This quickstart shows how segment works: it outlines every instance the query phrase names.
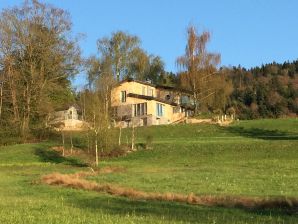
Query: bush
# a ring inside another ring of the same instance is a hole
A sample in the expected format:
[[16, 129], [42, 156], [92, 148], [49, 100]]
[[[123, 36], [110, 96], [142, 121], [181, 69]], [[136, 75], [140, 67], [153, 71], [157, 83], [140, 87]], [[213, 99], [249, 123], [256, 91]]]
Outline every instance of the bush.
[[123, 156], [127, 154], [127, 148], [123, 147], [118, 147], [110, 151], [106, 152], [102, 152], [100, 153], [100, 157], [109, 158], [118, 157]]
[[5, 128], [1, 128], [0, 133], [0, 146], [3, 145], [9, 145], [18, 144], [22, 143], [22, 139], [18, 130], [16, 127], [7, 127]]
[[152, 149], [153, 136], [151, 135], [147, 135], [145, 139], [146, 143], [145, 141], [145, 149]]

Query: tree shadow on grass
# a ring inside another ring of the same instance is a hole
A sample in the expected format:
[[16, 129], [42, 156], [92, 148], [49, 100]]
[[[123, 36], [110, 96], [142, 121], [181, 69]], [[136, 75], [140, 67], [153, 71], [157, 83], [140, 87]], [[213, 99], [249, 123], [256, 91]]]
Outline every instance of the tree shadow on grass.
[[74, 166], [79, 167], [87, 167], [87, 164], [83, 163], [83, 162], [76, 158], [66, 157], [64, 157], [59, 154], [59, 152], [47, 149], [41, 148], [36, 148], [35, 151], [35, 155], [39, 156], [39, 157], [42, 162], [46, 162], [58, 164], [62, 164]]
[[94, 210], [95, 212], [100, 210], [112, 215], [118, 215], [125, 216], [129, 214], [142, 217], [143, 216], [152, 216], [157, 218], [157, 220], [164, 220], [165, 222], [174, 221], [190, 223], [212, 223], [215, 219], [217, 223], [230, 223], [249, 220], [253, 223], [259, 223], [255, 220], [251, 220], [252, 215], [262, 221], [272, 221], [272, 219], [287, 220], [287, 223], [295, 223], [298, 221], [298, 217], [294, 213], [290, 213], [286, 210], [280, 209], [250, 209], [237, 207], [235, 208], [228, 208], [215, 206], [211, 207], [195, 205], [191, 205], [173, 202], [152, 201], [138, 200], [133, 200], [125, 198], [101, 195], [87, 200], [86, 198], [82, 199], [71, 200], [72, 204], [84, 209], [88, 208]]
[[233, 134], [242, 136], [252, 138], [267, 140], [298, 140], [298, 135], [294, 133], [287, 132], [278, 130], [269, 130], [257, 128], [245, 128], [237, 126], [231, 126], [226, 128], [227, 131], [233, 133]]

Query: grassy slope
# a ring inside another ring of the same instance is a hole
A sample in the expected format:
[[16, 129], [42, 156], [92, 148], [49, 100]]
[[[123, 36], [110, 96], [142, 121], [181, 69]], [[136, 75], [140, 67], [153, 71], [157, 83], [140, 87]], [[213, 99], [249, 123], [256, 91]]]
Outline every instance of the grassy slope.
[[149, 191], [168, 191], [180, 193], [215, 194], [262, 196], [298, 196], [298, 182], [292, 181], [298, 178], [298, 166], [297, 162], [298, 156], [297, 142], [298, 136], [298, 120], [273, 120], [245, 121], [227, 128], [207, 125], [186, 125], [153, 127], [136, 130], [141, 142], [147, 134], [154, 135], [154, 151], [140, 151], [124, 158], [105, 162], [104, 165], [121, 166], [127, 168], [127, 172], [97, 177], [98, 181], [112, 182]]
[[[290, 120], [265, 120], [241, 122], [228, 128], [222, 128], [214, 126], [190, 125], [165, 126], [137, 129], [138, 141], [142, 142], [146, 135], [153, 134], [154, 150], [150, 151], [139, 151], [125, 157], [101, 162], [101, 166], [120, 166], [125, 168], [126, 172], [103, 175], [95, 178], [98, 182], [109, 182], [144, 190], [151, 191], [171, 192], [204, 194], [270, 196], [298, 196], [298, 149], [297, 145], [298, 125], [297, 119]], [[298, 214], [287, 214], [282, 211], [258, 211], [212, 207], [193, 206], [175, 203], [136, 201], [102, 194], [43, 185], [38, 182], [41, 175], [53, 172], [74, 172], [87, 169], [74, 159], [65, 159], [46, 150], [50, 144], [28, 144], [0, 148], [0, 223], [187, 223], [191, 222], [204, 223], [298, 223]], [[123, 134], [124, 141], [129, 133], [126, 129]]]

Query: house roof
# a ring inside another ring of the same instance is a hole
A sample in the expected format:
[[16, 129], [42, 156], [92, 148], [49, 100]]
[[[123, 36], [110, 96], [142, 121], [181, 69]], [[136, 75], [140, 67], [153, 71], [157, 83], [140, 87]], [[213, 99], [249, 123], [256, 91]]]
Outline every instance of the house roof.
[[188, 94], [192, 94], [192, 92], [188, 90], [181, 88], [169, 86], [161, 85], [156, 85], [156, 88], [161, 89], [165, 89], [173, 91], [182, 92]]
[[191, 91], [181, 88], [169, 86], [161, 85], [156, 85], [149, 82], [142, 81], [131, 79], [133, 78], [129, 78], [127, 79], [126, 79], [118, 83], [118, 85], [120, 85], [127, 82], [134, 82], [149, 86], [159, 89], [165, 89], [173, 91], [182, 92], [187, 94], [191, 94]]
[[66, 104], [64, 105], [60, 106], [62, 107], [57, 108], [56, 112], [57, 111], [65, 111], [72, 107], [73, 107], [78, 111], [80, 111], [81, 110], [79, 106], [80, 105], [74, 104]]
[[126, 78], [128, 79], [125, 79], [118, 83], [117, 85], [120, 85], [127, 82], [134, 82], [146, 85], [153, 87], [156, 87], [156, 85], [152, 84], [153, 83], [143, 81], [135, 80], [131, 78]]

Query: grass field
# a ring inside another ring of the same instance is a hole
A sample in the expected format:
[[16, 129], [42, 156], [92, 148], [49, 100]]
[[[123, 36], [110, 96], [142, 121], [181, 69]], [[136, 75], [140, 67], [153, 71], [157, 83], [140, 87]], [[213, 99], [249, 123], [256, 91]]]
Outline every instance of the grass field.
[[[121, 168], [123, 172], [118, 172], [93, 176], [88, 178], [99, 183], [109, 183], [125, 187], [129, 187], [148, 192], [170, 192], [188, 194], [192, 192], [198, 195], [251, 196], [268, 198], [275, 197], [298, 197], [298, 119], [282, 119], [278, 120], [266, 120], [242, 121], [229, 127], [222, 127], [210, 125], [184, 125], [149, 127], [136, 129], [137, 142], [143, 143], [148, 135], [153, 136], [153, 150], [140, 150], [123, 157], [100, 161], [100, 167], [112, 166]], [[40, 180], [41, 176], [52, 172], [71, 173], [90, 170], [75, 158], [63, 158], [48, 148], [55, 143], [41, 143], [0, 147], [0, 223], [214, 223], [252, 223], [298, 223], [298, 207], [290, 212], [283, 209], [255, 209], [210, 207], [171, 202], [136, 200], [95, 192], [44, 185]], [[123, 131], [123, 142], [130, 136], [130, 129]]]

